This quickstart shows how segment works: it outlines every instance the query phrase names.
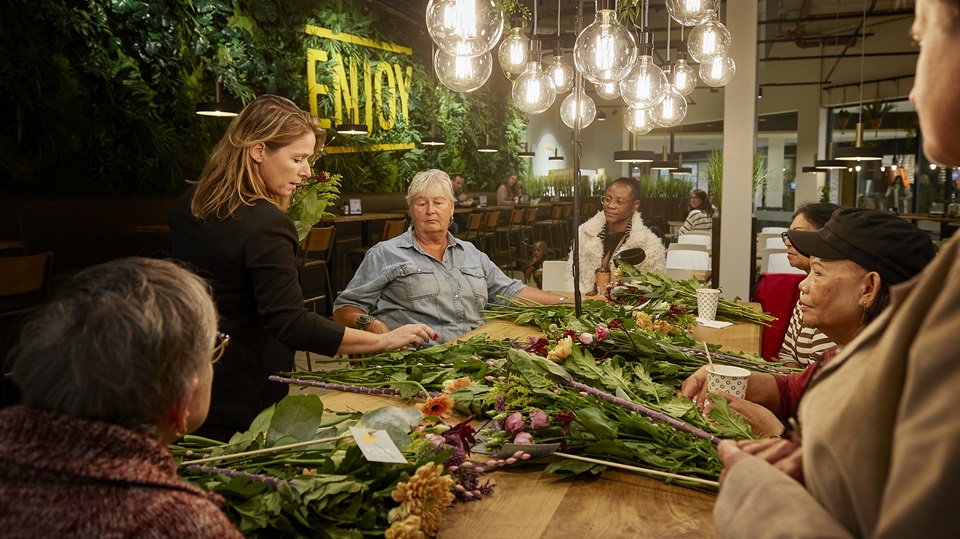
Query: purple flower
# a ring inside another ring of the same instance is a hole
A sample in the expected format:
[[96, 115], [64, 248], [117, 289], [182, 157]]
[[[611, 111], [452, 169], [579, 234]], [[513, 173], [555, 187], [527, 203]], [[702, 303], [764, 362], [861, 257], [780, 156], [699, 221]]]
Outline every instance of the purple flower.
[[596, 328], [595, 335], [597, 340], [600, 341], [604, 340], [609, 337], [609, 329], [605, 326], [599, 324]]
[[525, 432], [519, 432], [514, 439], [514, 444], [532, 444], [532, 434]]
[[580, 335], [579, 339], [581, 343], [585, 345], [591, 345], [594, 339], [594, 335], [588, 332], [585, 332]]
[[548, 416], [544, 411], [536, 410], [530, 414], [530, 425], [531, 429], [535, 429], [544, 428], [548, 426], [549, 422]]
[[513, 412], [505, 421], [504, 426], [504, 430], [511, 435], [515, 435], [522, 432], [524, 428], [524, 422], [520, 412]]

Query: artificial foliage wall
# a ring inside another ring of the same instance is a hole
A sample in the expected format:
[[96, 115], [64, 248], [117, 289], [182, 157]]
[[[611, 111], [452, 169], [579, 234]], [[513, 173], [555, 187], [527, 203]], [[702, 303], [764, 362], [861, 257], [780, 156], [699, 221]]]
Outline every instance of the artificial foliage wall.
[[[195, 103], [214, 100], [214, 80], [221, 81], [221, 99], [242, 105], [267, 92], [289, 97], [333, 127], [354, 109], [354, 121], [369, 121], [369, 137], [338, 136], [318, 166], [343, 176], [345, 192], [402, 192], [416, 171], [434, 167], [467, 174], [471, 190], [491, 190], [521, 164], [516, 155], [523, 147], [526, 120], [511, 103], [509, 82], [496, 70], [485, 87], [471, 94], [457, 94], [440, 85], [433, 74], [430, 41], [423, 26], [390, 18], [371, 3], [336, 0], [185, 1], [91, 0], [0, 0], [0, 150], [4, 154], [0, 195], [125, 195], [175, 193], [198, 176], [208, 153], [231, 120], [197, 116]], [[419, 145], [420, 138], [430, 134], [431, 126], [448, 144], [433, 150]], [[493, 154], [475, 151], [488, 141], [502, 150]], [[371, 42], [389, 45], [384, 48], [365, 46]]]

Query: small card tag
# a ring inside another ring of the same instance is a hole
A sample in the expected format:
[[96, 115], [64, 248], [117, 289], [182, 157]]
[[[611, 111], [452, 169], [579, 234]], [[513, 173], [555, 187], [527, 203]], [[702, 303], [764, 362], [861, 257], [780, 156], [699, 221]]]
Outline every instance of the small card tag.
[[362, 215], [362, 206], [361, 199], [356, 199], [350, 198], [349, 203], [350, 215]]
[[381, 430], [375, 430], [357, 427], [350, 427], [350, 430], [358, 446], [367, 460], [373, 462], [399, 463], [403, 464], [408, 463], [406, 459], [398, 449], [386, 432]]
[[497, 455], [497, 458], [504, 459], [511, 457], [519, 450], [531, 455], [531, 460], [535, 460], [541, 458], [549, 456], [556, 452], [560, 448], [560, 443], [546, 444], [520, 444], [508, 443], [503, 446]]

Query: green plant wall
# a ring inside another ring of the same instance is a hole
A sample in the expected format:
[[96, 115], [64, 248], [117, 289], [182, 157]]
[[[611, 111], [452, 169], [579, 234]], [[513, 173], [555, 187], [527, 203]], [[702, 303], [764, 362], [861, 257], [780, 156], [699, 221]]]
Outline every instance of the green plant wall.
[[[526, 120], [511, 103], [509, 82], [497, 71], [482, 89], [470, 94], [456, 94], [441, 86], [433, 75], [430, 42], [423, 28], [389, 19], [369, 3], [334, 0], [183, 1], [101, 0], [0, 0], [0, 150], [5, 155], [0, 195], [127, 195], [177, 192], [198, 175], [209, 152], [230, 121], [194, 115], [195, 103], [213, 100], [214, 79], [222, 81], [221, 99], [243, 104], [266, 92], [287, 96], [309, 111], [306, 72], [306, 50], [311, 47], [349, 55], [355, 45], [306, 35], [306, 24], [411, 47], [415, 53], [405, 61], [413, 67], [409, 107], [410, 123], [388, 131], [373, 131], [366, 143], [416, 143], [434, 127], [448, 142], [437, 151], [417, 145], [411, 150], [326, 155], [320, 166], [344, 176], [343, 191], [388, 192], [403, 190], [416, 171], [433, 167], [466, 173], [472, 190], [493, 190], [509, 171], [519, 169]], [[487, 137], [502, 150], [494, 155], [475, 152]], [[319, 65], [317, 82], [329, 84], [332, 65]], [[333, 117], [331, 100], [320, 100], [318, 117]], [[357, 142], [341, 136], [333, 145]]]

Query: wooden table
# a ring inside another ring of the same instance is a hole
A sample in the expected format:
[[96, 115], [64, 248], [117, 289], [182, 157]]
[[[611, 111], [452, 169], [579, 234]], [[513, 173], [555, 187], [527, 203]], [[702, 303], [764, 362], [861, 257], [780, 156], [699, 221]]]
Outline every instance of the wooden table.
[[[716, 536], [712, 514], [715, 494], [665, 484], [657, 480], [624, 472], [608, 470], [596, 478], [587, 479], [542, 474], [543, 464], [534, 463], [498, 471], [488, 476], [497, 486], [494, 494], [480, 501], [457, 505], [446, 512], [438, 537], [458, 539], [498, 537], [541, 538], [592, 537], [657, 538], [712, 537]], [[321, 395], [327, 409], [367, 411], [387, 406], [397, 406], [404, 402], [392, 397], [363, 395], [335, 392]], [[701, 328], [708, 333], [693, 332], [696, 338], [730, 347], [742, 347], [760, 353], [759, 331], [736, 325], [720, 330]], [[519, 326], [503, 320], [494, 320], [464, 335], [460, 339], [482, 334], [498, 339], [510, 338], [521, 339], [541, 333], [533, 326]], [[455, 417], [450, 422], [463, 420]]]
[[23, 242], [18, 240], [0, 240], [0, 250], [23, 249]]

